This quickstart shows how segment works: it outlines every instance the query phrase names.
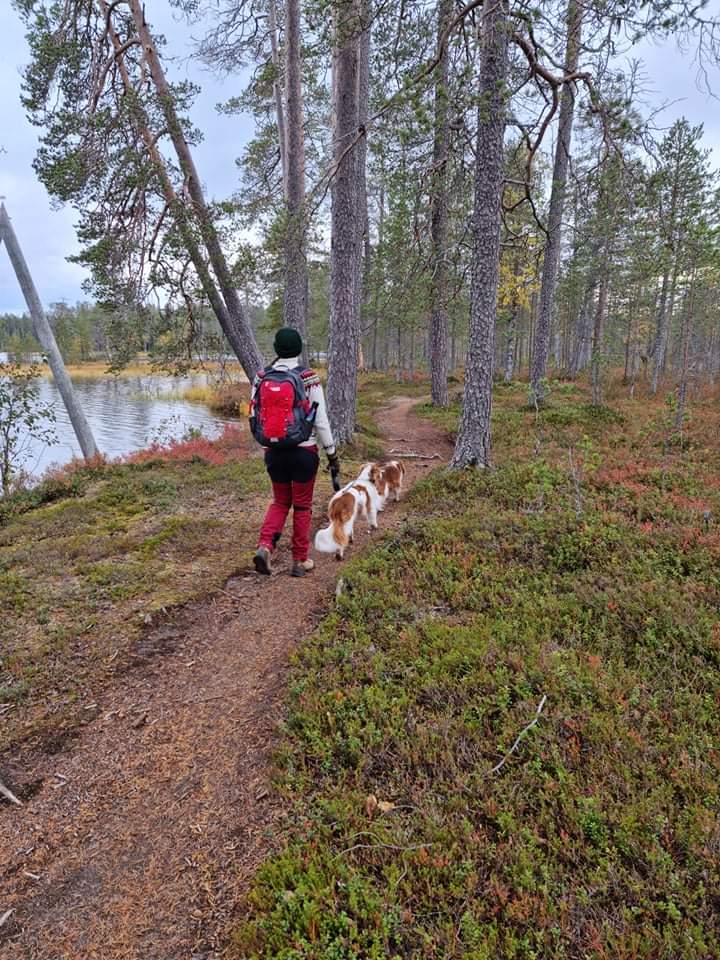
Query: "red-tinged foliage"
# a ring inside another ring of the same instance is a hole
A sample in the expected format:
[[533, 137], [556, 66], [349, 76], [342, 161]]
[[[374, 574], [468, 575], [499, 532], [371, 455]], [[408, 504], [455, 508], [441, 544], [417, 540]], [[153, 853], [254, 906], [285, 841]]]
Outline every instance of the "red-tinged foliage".
[[53, 464], [48, 467], [43, 476], [43, 480], [58, 483], [66, 481], [81, 473], [86, 475], [102, 471], [108, 464], [108, 458], [101, 454], [86, 460], [77, 456], [65, 464]]
[[214, 440], [203, 437], [198, 437], [187, 440], [173, 440], [166, 444], [154, 444], [125, 458], [123, 462], [140, 463], [151, 461], [172, 462], [201, 462], [217, 466], [244, 459], [248, 456], [249, 448], [248, 434], [242, 425], [226, 425], [221, 436]]

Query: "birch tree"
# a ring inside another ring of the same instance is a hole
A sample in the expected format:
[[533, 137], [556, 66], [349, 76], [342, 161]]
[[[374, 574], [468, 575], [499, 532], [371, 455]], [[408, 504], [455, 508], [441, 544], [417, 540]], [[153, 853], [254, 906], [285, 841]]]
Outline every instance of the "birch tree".
[[[32, 319], [34, 333], [46, 354], [56, 384], [84, 457], [88, 461], [100, 454], [91, 428], [79, 402], [42, 304], [9, 216], [4, 205], [0, 201], [0, 241], [4, 241], [9, 257]], [[17, 426], [12, 416], [8, 416], [4, 438], [3, 487], [8, 478], [12, 459], [9, 453], [13, 446], [11, 441]], [[17, 397], [25, 417], [22, 422], [28, 430], [37, 430], [40, 416], [33, 419], [29, 408], [22, 406], [21, 398], [31, 398], [33, 393], [27, 381]], [[22, 377], [10, 377], [9, 396], [13, 396], [12, 384], [23, 384]]]

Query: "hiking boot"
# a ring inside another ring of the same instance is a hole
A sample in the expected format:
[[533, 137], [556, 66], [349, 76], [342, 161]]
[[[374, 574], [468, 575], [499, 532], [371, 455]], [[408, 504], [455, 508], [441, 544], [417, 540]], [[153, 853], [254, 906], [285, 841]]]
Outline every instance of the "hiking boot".
[[259, 574], [270, 575], [271, 573], [271, 555], [268, 548], [262, 546], [258, 548], [254, 557], [254, 565], [256, 570]]
[[313, 570], [315, 565], [313, 559], [308, 559], [304, 561], [294, 561], [291, 573], [292, 577], [300, 577], [304, 576], [309, 572]]

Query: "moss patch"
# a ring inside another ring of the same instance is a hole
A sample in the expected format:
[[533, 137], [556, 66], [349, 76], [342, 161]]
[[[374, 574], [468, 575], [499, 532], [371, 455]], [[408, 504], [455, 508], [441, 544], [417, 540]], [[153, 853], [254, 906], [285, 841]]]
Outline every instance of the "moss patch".
[[29, 734], [42, 733], [46, 727], [70, 726], [77, 718], [77, 703], [93, 700], [109, 667], [122, 668], [133, 642], [153, 619], [173, 607], [209, 594], [248, 561], [267, 483], [261, 461], [255, 458], [217, 466], [199, 462], [152, 462], [111, 466], [75, 475], [64, 495], [22, 513], [10, 513], [0, 531], [0, 616], [3, 626], [2, 662], [0, 666], [0, 702], [22, 701], [26, 709], [5, 716], [4, 747]]
[[[720, 802], [717, 740], [720, 668], [720, 539], [705, 517], [719, 515], [717, 439], [692, 455], [657, 441], [665, 430], [661, 405], [621, 403], [598, 418], [579, 389], [555, 393], [552, 412], [523, 411], [523, 386], [498, 391], [495, 472], [431, 475], [412, 492], [413, 524], [346, 568], [344, 590], [335, 609], [297, 657], [278, 780], [288, 799], [289, 819], [279, 852], [260, 869], [249, 896], [249, 919], [235, 932], [237, 957], [330, 960], [336, 958], [703, 958], [720, 954]], [[695, 410], [697, 438], [711, 436], [718, 417], [712, 406]], [[453, 431], [452, 411], [428, 412]], [[537, 717], [513, 751], [517, 736]]]

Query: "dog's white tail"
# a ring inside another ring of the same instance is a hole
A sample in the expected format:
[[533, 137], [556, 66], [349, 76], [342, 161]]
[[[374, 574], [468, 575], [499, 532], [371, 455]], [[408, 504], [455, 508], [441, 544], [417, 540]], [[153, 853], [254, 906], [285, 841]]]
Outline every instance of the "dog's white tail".
[[334, 535], [334, 525], [330, 525], [329, 527], [318, 530], [315, 536], [314, 545], [317, 552], [333, 554], [342, 549], [342, 545], [336, 542]]

